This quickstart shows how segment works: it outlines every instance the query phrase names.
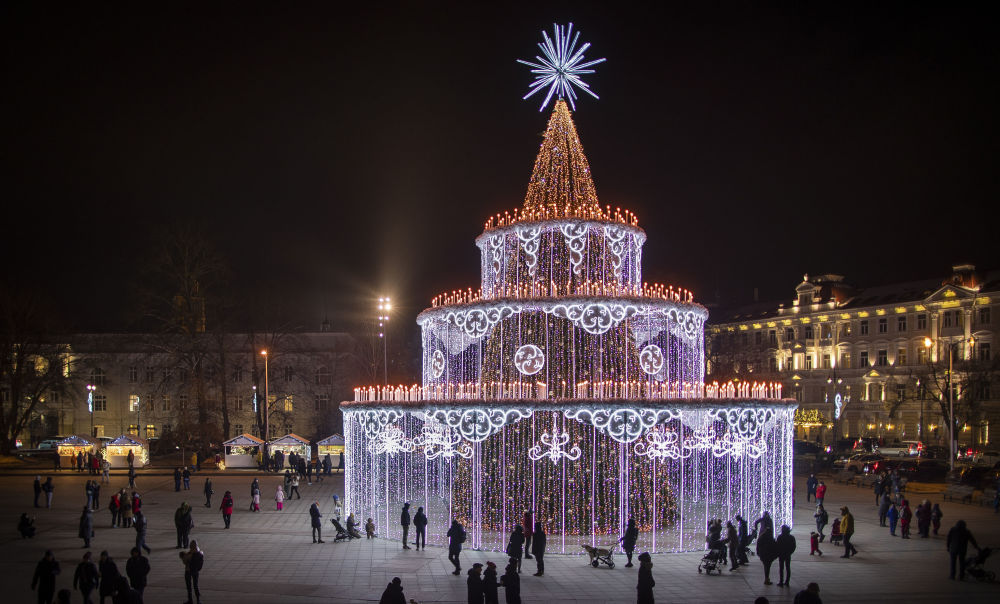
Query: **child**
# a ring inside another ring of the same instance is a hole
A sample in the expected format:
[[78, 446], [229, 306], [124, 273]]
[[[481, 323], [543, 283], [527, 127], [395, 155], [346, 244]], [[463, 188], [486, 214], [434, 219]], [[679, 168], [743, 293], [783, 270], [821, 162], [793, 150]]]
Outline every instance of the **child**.
[[811, 548], [810, 555], [817, 554], [822, 557], [822, 553], [819, 547], [819, 536], [817, 532], [814, 531], [810, 533], [810, 544]]
[[840, 544], [843, 538], [840, 527], [841, 527], [841, 523], [839, 518], [836, 518], [833, 523], [830, 538], [831, 544], [836, 546]]
[[368, 518], [366, 523], [365, 528], [367, 539], [371, 539], [375, 538], [375, 526], [372, 518]]
[[897, 506], [893, 502], [890, 507], [887, 513], [887, 518], [889, 523], [890, 535], [892, 536], [896, 536], [896, 528], [899, 515]]
[[283, 502], [285, 498], [285, 494], [283, 489], [281, 485], [278, 485], [276, 489], [275, 498], [277, 511], [281, 511], [283, 508]]
[[253, 492], [253, 496], [252, 501], [251, 510], [255, 512], [260, 512], [260, 490], [255, 488]]

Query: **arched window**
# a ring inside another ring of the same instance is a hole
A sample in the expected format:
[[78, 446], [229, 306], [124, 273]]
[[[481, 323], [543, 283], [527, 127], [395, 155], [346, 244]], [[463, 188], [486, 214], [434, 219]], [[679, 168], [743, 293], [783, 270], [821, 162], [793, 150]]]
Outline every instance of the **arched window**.
[[101, 386], [105, 385], [105, 373], [103, 369], [99, 368], [95, 368], [90, 371], [89, 379], [89, 383], [97, 386]]

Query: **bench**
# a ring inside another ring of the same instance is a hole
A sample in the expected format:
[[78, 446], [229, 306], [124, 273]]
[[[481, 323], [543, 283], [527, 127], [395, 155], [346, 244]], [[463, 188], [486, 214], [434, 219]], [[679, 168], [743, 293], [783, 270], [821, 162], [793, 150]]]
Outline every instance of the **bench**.
[[983, 492], [979, 499], [980, 505], [987, 506], [987, 505], [992, 506], [995, 500], [997, 493], [997, 489], [993, 488], [986, 488]]
[[846, 484], [849, 484], [857, 479], [857, 474], [850, 470], [844, 470], [840, 472], [835, 476], [835, 482], [842, 482]]
[[954, 501], [971, 503], [974, 491], [974, 487], [970, 486], [953, 484], [947, 486], [943, 494], [943, 498], [946, 502], [949, 498]]

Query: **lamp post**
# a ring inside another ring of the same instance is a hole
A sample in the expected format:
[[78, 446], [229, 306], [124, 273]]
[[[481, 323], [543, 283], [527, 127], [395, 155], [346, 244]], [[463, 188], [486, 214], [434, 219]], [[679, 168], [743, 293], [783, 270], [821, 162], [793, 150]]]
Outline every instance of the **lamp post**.
[[264, 357], [265, 369], [265, 397], [263, 409], [264, 419], [264, 437], [265, 443], [269, 440], [269, 392], [268, 369], [268, 351], [265, 349], [259, 353]]
[[[947, 382], [948, 390], [949, 416], [949, 468], [954, 471], [954, 466], [956, 454], [955, 441], [955, 425], [953, 391], [953, 360], [954, 342], [948, 341], [948, 378]], [[924, 347], [930, 349], [934, 344], [933, 340], [929, 337], [924, 337]], [[969, 342], [970, 347], [974, 345], [974, 338], [970, 337]]]
[[90, 435], [92, 439], [94, 436], [94, 393], [98, 386], [91, 384], [87, 384], [86, 388], [88, 391], [88, 410], [90, 414], [90, 420], [91, 418], [90, 427]]
[[387, 376], [387, 346], [388, 332], [386, 323], [389, 321], [389, 314], [392, 308], [390, 297], [379, 297], [377, 308], [379, 312], [378, 317], [379, 337], [383, 342], [383, 356], [384, 384], [387, 388], [388, 383]]

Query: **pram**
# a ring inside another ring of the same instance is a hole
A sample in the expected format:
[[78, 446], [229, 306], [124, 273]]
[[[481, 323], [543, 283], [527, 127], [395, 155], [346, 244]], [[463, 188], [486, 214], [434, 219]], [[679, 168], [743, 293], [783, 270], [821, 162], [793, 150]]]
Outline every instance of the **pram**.
[[601, 548], [595, 547], [585, 544], [581, 544], [588, 554], [590, 559], [590, 564], [596, 569], [602, 561], [605, 564], [612, 570], [615, 566], [613, 558], [614, 545], [608, 548]]
[[838, 546], [842, 544], [843, 539], [843, 535], [840, 528], [840, 518], [834, 520], [831, 530], [830, 536], [830, 541], [831, 545]]
[[703, 571], [709, 575], [714, 571], [721, 575], [722, 570], [726, 563], [726, 553], [725, 549], [715, 548], [717, 549], [711, 549], [704, 555], [699, 564], [698, 569], [700, 575]]
[[975, 556], [969, 557], [966, 561], [966, 572], [979, 581], [983, 581], [994, 582], [996, 578], [996, 572], [984, 569], [984, 562], [988, 559], [992, 552], [992, 548], [982, 548]]
[[346, 540], [350, 540], [356, 538], [348, 532], [335, 517], [329, 520], [333, 525], [336, 531], [336, 535], [334, 541], [337, 542]]

